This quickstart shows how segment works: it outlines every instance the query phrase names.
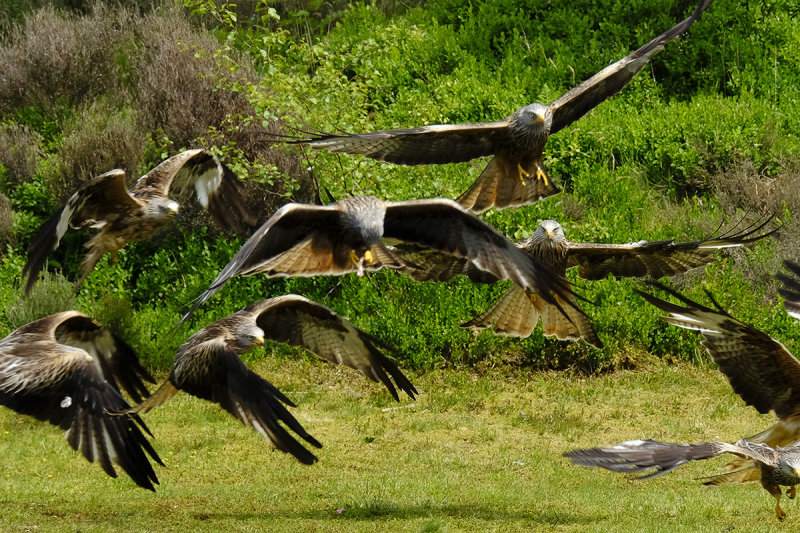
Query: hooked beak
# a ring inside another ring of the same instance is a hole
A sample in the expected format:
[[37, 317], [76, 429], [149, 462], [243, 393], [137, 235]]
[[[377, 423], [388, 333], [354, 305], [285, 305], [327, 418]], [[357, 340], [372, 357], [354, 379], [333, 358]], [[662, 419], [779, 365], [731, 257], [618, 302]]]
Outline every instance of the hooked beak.
[[265, 340], [263, 336], [262, 336], [255, 338], [254, 344], [259, 347], [263, 347], [265, 343]]
[[554, 238], [554, 234], [553, 230], [549, 229], [545, 230], [547, 238], [551, 240]]
[[537, 114], [534, 120], [534, 123], [537, 124], [542, 124], [545, 122], [545, 118], [544, 114]]

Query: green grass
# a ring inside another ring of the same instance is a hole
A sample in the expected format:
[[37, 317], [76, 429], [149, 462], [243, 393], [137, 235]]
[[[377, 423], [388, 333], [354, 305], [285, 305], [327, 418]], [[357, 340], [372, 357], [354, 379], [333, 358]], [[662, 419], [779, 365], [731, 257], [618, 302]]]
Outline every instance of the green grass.
[[643, 437], [679, 442], [736, 439], [761, 430], [773, 422], [736, 398], [720, 373], [712, 368], [651, 363], [647, 370], [587, 378], [576, 375], [499, 371], [436, 370], [411, 377], [422, 393], [416, 402], [393, 403], [381, 388], [333, 366], [302, 360], [267, 357], [254, 367], [299, 403], [293, 411], [304, 426], [324, 444], [317, 464], [306, 468], [212, 405], [182, 394], [145, 417], [166, 467], [156, 469], [161, 483], [156, 494], [139, 489], [127, 478], [111, 479], [70, 449], [57, 429], [6, 410], [0, 411], [0, 454], [4, 459], [0, 474], [0, 530], [56, 531], [474, 531], [721, 531], [733, 525], [737, 531], [780, 531], [800, 524], [800, 508], [786, 500], [787, 522], [779, 525], [773, 514], [773, 500], [756, 484], [705, 488], [696, 478], [720, 472], [724, 459], [691, 464], [655, 480], [635, 482], [604, 470], [573, 467], [561, 455], [564, 451]]

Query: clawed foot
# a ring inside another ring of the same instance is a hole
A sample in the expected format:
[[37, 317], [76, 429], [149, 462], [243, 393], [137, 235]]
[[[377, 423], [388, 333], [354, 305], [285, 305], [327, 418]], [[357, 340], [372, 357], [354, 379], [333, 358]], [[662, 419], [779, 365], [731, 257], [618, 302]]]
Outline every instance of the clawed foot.
[[541, 167], [537, 166], [536, 174], [536, 178], [544, 183], [545, 187], [549, 187], [550, 185], [549, 180], [546, 174]]
[[[518, 163], [518, 175], [521, 182], [523, 186], [526, 186], [524, 177], [525, 178], [530, 176], [530, 174], [522, 167], [520, 163]], [[537, 175], [538, 177], [538, 172]]]
[[787, 516], [786, 512], [782, 510], [779, 504], [776, 504], [776, 508], [775, 510], [777, 519], [782, 522], [786, 517]]
[[791, 499], [795, 499], [796, 495], [796, 486], [792, 486], [787, 489], [786, 493], [787, 497]]

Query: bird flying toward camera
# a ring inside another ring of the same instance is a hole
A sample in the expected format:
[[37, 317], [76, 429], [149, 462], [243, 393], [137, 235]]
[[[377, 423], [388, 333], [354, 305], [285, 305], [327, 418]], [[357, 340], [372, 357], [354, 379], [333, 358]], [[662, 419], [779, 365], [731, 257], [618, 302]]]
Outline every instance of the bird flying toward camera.
[[66, 431], [66, 438], [71, 448], [80, 451], [90, 463], [97, 461], [110, 477], [118, 477], [112, 464], [118, 464], [138, 486], [151, 490], [158, 481], [147, 455], [163, 466], [162, 462], [142, 432], [151, 433], [138, 416], [118, 417], [109, 415], [108, 411], [120, 411], [130, 407], [120, 394], [118, 387], [124, 389], [136, 402], [149, 394], [142, 380], [155, 381], [141, 365], [130, 347], [84, 314], [76, 311], [66, 311], [37, 320], [19, 328], [0, 341], [0, 403], [16, 411], [51, 423]]
[[706, 307], [661, 284], [652, 284], [669, 293], [685, 305], [678, 305], [643, 292], [639, 293], [651, 304], [669, 313], [663, 320], [678, 327], [699, 331], [703, 338], [701, 342], [730, 383], [735, 393], [762, 414], [774, 411], [779, 421], [766, 430], [732, 445], [723, 443], [669, 444], [652, 441], [632, 441], [613, 447], [569, 452], [568, 456], [580, 464], [603, 467], [611, 470], [637, 472], [656, 467], [655, 475], [665, 473], [690, 460], [705, 459], [725, 452], [739, 456], [726, 466], [729, 472], [709, 477], [706, 483], [713, 485], [737, 482], [760, 481], [762, 485], [776, 500], [776, 517], [781, 520], [786, 516], [780, 506], [781, 492], [780, 485], [789, 486], [788, 497], [795, 498], [795, 487], [800, 481], [800, 447], [796, 444], [800, 439], [800, 362], [778, 341], [759, 330], [733, 318], [708, 294], [716, 309]]
[[[578, 276], [590, 280], [601, 280], [610, 274], [616, 277], [644, 277], [659, 278], [678, 274], [714, 261], [718, 249], [736, 247], [759, 240], [775, 232], [778, 228], [762, 231], [773, 219], [768, 219], [741, 231], [699, 241], [680, 243], [669, 240], [649, 242], [641, 241], [624, 244], [580, 243], [569, 241], [565, 236], [562, 226], [555, 220], [544, 220], [529, 238], [519, 241], [516, 246], [557, 275], [564, 276], [569, 268], [578, 267]], [[597, 348], [603, 348], [602, 343], [585, 315], [580, 312], [577, 301], [570, 295], [571, 303], [559, 306], [565, 311], [560, 311], [552, 303], [538, 297], [535, 292], [512, 285], [489, 310], [461, 326], [479, 330], [493, 327], [495, 334], [522, 337], [530, 336], [541, 316], [544, 335], [571, 340], [581, 339]], [[490, 283], [498, 281], [460, 258], [431, 254], [412, 246], [398, 245], [393, 252], [410, 266], [400, 269], [419, 281], [431, 280], [445, 281], [457, 274], [464, 274], [477, 282]]]
[[385, 267], [398, 269], [406, 266], [394, 254], [391, 248], [399, 243], [413, 244], [423, 249], [462, 258], [498, 279], [508, 279], [522, 287], [534, 291], [547, 301], [555, 301], [557, 294], [565, 301], [571, 292], [568, 282], [561, 276], [552, 273], [535, 259], [530, 258], [496, 230], [451, 200], [439, 199], [387, 202], [368, 196], [346, 198], [326, 206], [288, 204], [282, 207], [250, 237], [181, 320], [185, 320], [232, 277], [263, 273], [269, 276], [310, 276], [322, 274], [340, 275]]
[[479, 213], [492, 207], [499, 209], [529, 204], [560, 191], [540, 166], [547, 138], [580, 118], [603, 101], [619, 92], [664, 46], [690, 27], [714, 0], [701, 0], [692, 15], [622, 59], [610, 65], [548, 105], [536, 103], [524, 106], [503, 120], [486, 123], [443, 124], [356, 134], [321, 134], [298, 138], [283, 136], [274, 140], [296, 144], [307, 144], [313, 148], [362, 155], [374, 159], [405, 165], [457, 163], [485, 156], [494, 156], [477, 180], [458, 200], [464, 207]]
[[379, 348], [381, 343], [329, 309], [298, 295], [288, 295], [257, 302], [196, 332], [178, 349], [169, 377], [152, 396], [126, 413], [146, 412], [162, 404], [181, 390], [195, 396], [218, 404], [235, 418], [270, 439], [277, 448], [294, 456], [303, 464], [311, 464], [317, 460], [280, 422], [312, 446], [319, 448], [321, 444], [306, 431], [284, 406], [296, 406], [274, 386], [246, 367], [239, 356], [263, 344], [266, 339], [303, 347], [330, 362], [352, 368], [374, 381], [383, 383], [395, 399], [399, 401], [397, 388], [413, 399], [417, 393], [416, 389], [392, 361], [382, 354]]
[[138, 180], [129, 190], [125, 185], [126, 175], [125, 170], [115, 169], [86, 182], [68, 199], [65, 205], [40, 227], [28, 250], [28, 260], [23, 270], [23, 279], [27, 277], [25, 289], [29, 294], [48, 257], [58, 246], [67, 229], [89, 226], [101, 230], [84, 245], [89, 249], [80, 266], [81, 274], [75, 285], [76, 291], [105, 253], [110, 252], [116, 257], [116, 253], [130, 242], [147, 238], [169, 223], [181, 205], [167, 196], [170, 191], [184, 197], [193, 189], [198, 200], [222, 226], [238, 229], [242, 223], [252, 226], [256, 221], [248, 212], [241, 192], [243, 185], [228, 167], [222, 164], [217, 157], [201, 148], [182, 152], [164, 161]]

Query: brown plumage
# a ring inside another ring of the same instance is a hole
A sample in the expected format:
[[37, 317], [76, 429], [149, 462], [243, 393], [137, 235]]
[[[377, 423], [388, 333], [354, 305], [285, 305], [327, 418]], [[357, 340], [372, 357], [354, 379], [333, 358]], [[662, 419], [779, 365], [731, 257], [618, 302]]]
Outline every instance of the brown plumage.
[[[669, 314], [661, 319], [676, 326], [699, 331], [704, 339], [700, 341], [728, 379], [733, 389], [748, 405], [752, 405], [759, 413], [765, 414], [773, 410], [779, 421], [767, 430], [746, 439], [757, 444], [762, 443], [772, 448], [787, 447], [800, 441], [800, 362], [778, 341], [752, 326], [738, 321], [722, 310], [718, 303], [708, 294], [716, 309], [709, 308], [691, 300], [673, 290], [654, 284], [680, 301], [684, 306], [671, 303], [646, 293], [639, 292], [646, 300]], [[728, 468], [731, 472], [710, 478], [712, 484], [758, 480], [747, 474], [747, 457], [730, 462]], [[770, 486], [762, 478], [762, 484], [775, 498], [780, 499], [780, 490]], [[781, 512], [778, 505], [775, 511], [781, 519]]]
[[689, 28], [713, 0], [702, 0], [689, 17], [622, 59], [610, 65], [548, 105], [533, 103], [522, 108], [500, 121], [484, 123], [444, 124], [357, 134], [320, 134], [297, 139], [282, 137], [281, 141], [307, 144], [317, 149], [363, 155], [371, 158], [404, 165], [455, 163], [485, 156], [494, 156], [477, 180], [458, 200], [465, 208], [480, 212], [492, 207], [502, 208], [529, 204], [560, 191], [540, 167], [547, 138], [578, 119], [605, 100], [618, 92], [667, 44]]
[[784, 261], [784, 266], [790, 271], [791, 275], [779, 274], [776, 277], [783, 283], [784, 287], [779, 289], [779, 293], [784, 297], [784, 306], [788, 314], [794, 318], [800, 320], [800, 264], [794, 263], [790, 261]]
[[109, 415], [107, 410], [121, 411], [129, 407], [116, 388], [117, 382], [137, 401], [148, 394], [142, 379], [153, 381], [152, 377], [142, 368], [131, 348], [86, 316], [76, 311], [65, 311], [30, 323], [16, 330], [0, 341], [0, 403], [16, 411], [55, 425], [66, 431], [66, 437], [71, 447], [79, 451], [91, 462], [98, 461], [108, 476], [117, 477], [113, 464], [118, 464], [138, 486], [152, 490], [158, 482], [147, 455], [160, 464], [160, 459], [141, 431], [150, 432], [137, 416], [120, 418]]
[[781, 486], [788, 486], [787, 495], [793, 499], [796, 495], [796, 485], [800, 484], [800, 445], [774, 448], [762, 443], [756, 443], [743, 439], [734, 444], [722, 442], [708, 442], [693, 444], [673, 444], [648, 439], [623, 442], [615, 446], [573, 450], [564, 454], [577, 465], [600, 467], [616, 472], [631, 473], [643, 473], [653, 471], [634, 479], [648, 479], [665, 474], [690, 461], [710, 459], [726, 453], [736, 455], [743, 462], [751, 462], [752, 466], [727, 474], [712, 477], [704, 484], [713, 485], [734, 481], [741, 482], [760, 481], [762, 485], [776, 500], [775, 514], [781, 521], [787, 516], [780, 506], [782, 493]]
[[328, 206], [289, 204], [282, 207], [252, 235], [185, 315], [182, 321], [216, 292], [233, 276], [263, 273], [269, 276], [309, 276], [321, 274], [341, 274], [385, 267], [402, 268], [405, 264], [396, 258], [391, 248], [403, 243], [461, 258], [498, 279], [507, 279], [551, 302], [569, 300], [570, 287], [563, 277], [552, 273], [538, 261], [527, 256], [493, 228], [451, 200], [437, 199], [396, 202], [385, 202], [373, 197], [349, 197]]
[[[567, 240], [560, 224], [553, 220], [544, 220], [530, 237], [519, 242], [515, 245], [557, 275], [563, 276], [568, 268], [578, 267], [578, 276], [591, 280], [603, 279], [610, 274], [619, 277], [649, 277], [656, 278], [674, 275], [712, 262], [718, 249], [741, 246], [765, 237], [775, 232], [778, 228], [762, 231], [773, 219], [767, 219], [741, 231], [699, 241], [677, 243], [672, 240], [650, 242], [642, 241], [624, 244], [578, 243]], [[580, 339], [597, 348], [602, 348], [602, 343], [584, 314], [580, 312], [577, 301], [571, 296], [570, 302], [557, 308], [531, 291], [513, 285], [490, 309], [462, 325], [477, 330], [493, 327], [495, 334], [524, 337], [531, 335], [541, 316], [543, 333], [562, 339], [576, 340]], [[490, 283], [497, 280], [459, 258], [429, 254], [415, 247], [397, 246], [393, 253], [407, 263], [401, 270], [419, 281], [430, 280], [445, 281], [457, 274], [464, 274], [477, 282]]]
[[126, 175], [123, 170], [115, 169], [86, 182], [69, 198], [65, 205], [41, 226], [28, 249], [28, 260], [23, 270], [23, 279], [27, 277], [25, 289], [29, 293], [48, 257], [58, 246], [61, 239], [68, 229], [90, 226], [101, 231], [84, 245], [89, 250], [81, 264], [81, 274], [75, 286], [76, 290], [106, 252], [115, 254], [129, 242], [148, 238], [168, 223], [180, 206], [167, 196], [171, 190], [179, 196], [187, 196], [192, 188], [198, 200], [222, 226], [238, 228], [255, 223], [255, 219], [248, 213], [241, 191], [243, 185], [232, 172], [213, 155], [204, 150], [196, 149], [182, 152], [164, 161], [138, 180], [130, 189], [126, 188]]
[[356, 328], [348, 321], [327, 308], [300, 296], [288, 295], [255, 303], [196, 332], [178, 349], [169, 378], [152, 396], [128, 412], [145, 412], [162, 404], [180, 390], [218, 404], [236, 418], [271, 440], [278, 449], [291, 454], [304, 464], [311, 464], [317, 459], [282, 426], [280, 421], [312, 446], [321, 447], [320, 443], [305, 431], [283, 404], [295, 407], [292, 402], [271, 384], [247, 368], [239, 356], [264, 343], [264, 338], [306, 348], [328, 361], [355, 369], [374, 381], [382, 381], [395, 399], [399, 399], [395, 386], [413, 399], [418, 392], [395, 364], [381, 353], [379, 341]]

